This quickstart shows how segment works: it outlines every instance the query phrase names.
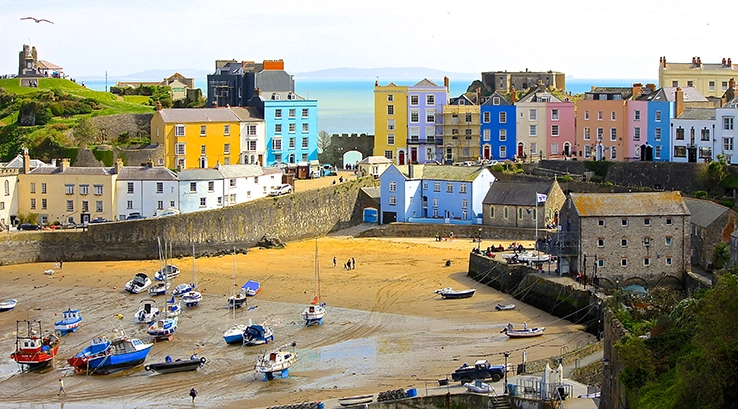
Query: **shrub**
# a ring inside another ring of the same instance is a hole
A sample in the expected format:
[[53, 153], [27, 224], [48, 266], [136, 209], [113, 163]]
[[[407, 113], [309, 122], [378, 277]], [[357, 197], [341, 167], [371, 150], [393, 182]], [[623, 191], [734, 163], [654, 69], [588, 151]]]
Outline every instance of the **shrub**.
[[590, 179], [591, 182], [596, 183], [600, 183], [604, 181], [604, 177], [599, 175], [593, 175]]
[[733, 208], [735, 204], [733, 200], [729, 199], [723, 199], [725, 200], [721, 200], [719, 203], [724, 206], [731, 209]]
[[557, 179], [561, 182], [565, 182], [566, 183], [574, 181], [571, 175], [564, 175], [560, 177]]
[[698, 191], [696, 191], [693, 195], [694, 197], [699, 199], [700, 198], [704, 198], [706, 197], [708, 193], [706, 191], [700, 190]]

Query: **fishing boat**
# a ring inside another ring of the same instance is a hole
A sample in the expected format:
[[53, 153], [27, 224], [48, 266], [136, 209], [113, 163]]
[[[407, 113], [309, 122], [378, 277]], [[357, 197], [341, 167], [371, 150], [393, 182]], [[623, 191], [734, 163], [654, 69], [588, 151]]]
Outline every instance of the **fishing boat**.
[[156, 272], [155, 271], [154, 278], [158, 281], [162, 281], [171, 280], [179, 276], [180, 272], [180, 268], [175, 265], [170, 264], [166, 264], [166, 265]]
[[54, 330], [59, 332], [63, 336], [71, 332], [76, 332], [81, 323], [82, 319], [79, 310], [75, 309], [68, 309], [62, 313], [62, 319], [54, 323]]
[[41, 321], [33, 320], [17, 320], [16, 337], [16, 348], [10, 357], [19, 364], [27, 366], [30, 370], [42, 367], [52, 362], [58, 351], [60, 343], [60, 338], [52, 333], [42, 333]]
[[0, 302], [0, 312], [9, 311], [13, 309], [17, 304], [17, 300], [15, 299], [10, 299]]
[[223, 338], [227, 344], [237, 344], [242, 345], [244, 341], [244, 332], [248, 326], [243, 324], [235, 324], [230, 328], [223, 333]]
[[125, 286], [125, 290], [131, 293], [136, 294], [146, 291], [152, 284], [151, 279], [144, 273], [140, 272], [135, 275], [133, 279], [128, 282]]
[[149, 295], [152, 296], [165, 295], [169, 288], [170, 288], [171, 284], [169, 281], [165, 281], [167, 282], [160, 282], [153, 285], [149, 288]]
[[519, 330], [512, 329], [506, 328], [504, 331], [508, 337], [513, 338], [520, 338], [535, 337], [543, 335], [546, 328], [544, 327], [535, 327], [533, 328], [526, 328]]
[[148, 328], [147, 333], [151, 335], [158, 340], [171, 340], [172, 336], [177, 329], [178, 321], [178, 317], [174, 317], [172, 318], [165, 318], [159, 319], [153, 322]]
[[144, 367], [146, 371], [156, 372], [162, 374], [189, 371], [193, 371], [204, 365], [207, 360], [205, 357], [199, 357], [195, 354], [188, 359], [180, 359], [174, 360], [169, 356], [165, 357], [165, 362], [148, 364]]
[[497, 304], [495, 308], [499, 311], [511, 310], [515, 309], [515, 304]]
[[144, 362], [153, 345], [152, 343], [145, 343], [136, 338], [128, 338], [122, 330], [118, 332], [118, 335], [112, 341], [104, 336], [96, 337], [92, 339], [89, 346], [79, 353], [68, 359], [68, 363], [75, 368], [75, 372], [84, 371], [88, 373], [102, 373], [107, 374], [114, 370], [136, 366]]
[[148, 324], [154, 321], [159, 315], [160, 311], [156, 304], [156, 301], [152, 299], [145, 299], [140, 301], [139, 308], [134, 317], [136, 322], [140, 324]]
[[252, 346], [266, 344], [274, 340], [274, 336], [273, 332], [271, 328], [264, 324], [251, 324], [251, 321], [246, 328], [243, 333], [243, 345]]
[[367, 404], [373, 402], [373, 395], [369, 394], [370, 395], [363, 395], [347, 397], [343, 398], [339, 398], [338, 401], [341, 406], [351, 406]]
[[175, 297], [172, 295], [171, 299], [167, 300], [165, 314], [167, 318], [171, 318], [179, 316], [182, 310], [180, 303], [180, 301], [176, 301]]
[[292, 351], [283, 351], [284, 348], [297, 346], [296, 345], [295, 341], [290, 344], [286, 344], [275, 350], [265, 353], [259, 357], [255, 366], [255, 370], [259, 373], [264, 374], [264, 379], [265, 381], [274, 379], [275, 373], [279, 373], [280, 377], [285, 378], [288, 376], [290, 367], [296, 360], [296, 353]]
[[256, 281], [250, 280], [249, 279], [242, 287], [242, 292], [247, 296], [254, 296], [258, 294], [260, 292], [261, 288], [260, 283]]
[[316, 238], [315, 249], [315, 257], [314, 261], [315, 273], [315, 295], [309, 306], [305, 308], [301, 315], [304, 320], [306, 326], [317, 325], [321, 325], [326, 312], [325, 307], [325, 303], [321, 303], [320, 299], [321, 295], [320, 290], [320, 284], [318, 252], [318, 244]]
[[441, 295], [445, 299], [459, 299], [468, 298], [472, 297], [475, 293], [476, 289], [457, 290], [453, 290], [450, 286], [442, 289], [436, 290], [435, 293]]

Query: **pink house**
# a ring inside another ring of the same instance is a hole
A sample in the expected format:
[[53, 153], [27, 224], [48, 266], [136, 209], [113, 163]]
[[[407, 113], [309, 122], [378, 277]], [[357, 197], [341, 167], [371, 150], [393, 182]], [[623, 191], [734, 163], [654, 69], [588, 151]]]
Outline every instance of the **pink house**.
[[547, 158], [562, 158], [571, 156], [575, 154], [575, 112], [574, 103], [567, 101], [555, 102], [551, 101], [546, 104], [548, 126], [546, 138], [547, 142]]

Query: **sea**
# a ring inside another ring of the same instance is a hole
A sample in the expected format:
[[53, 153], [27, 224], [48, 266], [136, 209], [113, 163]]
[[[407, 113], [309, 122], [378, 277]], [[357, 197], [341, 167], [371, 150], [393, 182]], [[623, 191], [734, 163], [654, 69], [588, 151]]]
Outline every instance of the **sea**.
[[[329, 134], [356, 133], [374, 134], [374, 97], [373, 93], [374, 85], [374, 80], [330, 80], [302, 79], [298, 77], [295, 81], [295, 92], [303, 98], [318, 100], [318, 124], [319, 130], [328, 132]], [[566, 78], [567, 93], [580, 94], [590, 90], [592, 86], [627, 87], [639, 82], [643, 84], [658, 82], [653, 79], [582, 79]], [[131, 78], [121, 79], [110, 78], [106, 80], [77, 78], [78, 83], [84, 82], [88, 88], [99, 91], [105, 91], [107, 87], [114, 86], [117, 81], [131, 81]], [[465, 93], [473, 78], [460, 80], [451, 79], [449, 95], [455, 97]], [[382, 79], [381, 86], [393, 82], [398, 85], [414, 85], [417, 81]], [[202, 89], [205, 94], [207, 82], [205, 78], [196, 78], [196, 86]], [[444, 83], [442, 78], [432, 80], [439, 84]], [[152, 81], [156, 79], [140, 79], [144, 81]]]

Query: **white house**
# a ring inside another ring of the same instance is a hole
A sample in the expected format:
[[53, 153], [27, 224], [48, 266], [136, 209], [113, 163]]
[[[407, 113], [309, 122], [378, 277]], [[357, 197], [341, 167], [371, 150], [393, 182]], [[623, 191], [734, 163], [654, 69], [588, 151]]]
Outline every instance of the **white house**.
[[241, 150], [239, 159], [239, 163], [244, 164], [253, 164], [262, 166], [265, 164], [266, 150], [266, 125], [263, 117], [255, 107], [230, 107], [231, 111], [240, 119], [240, 142]]
[[377, 179], [380, 177], [380, 176], [393, 162], [389, 159], [383, 156], [369, 156], [358, 162], [358, 175], [361, 177], [368, 176], [372, 176]]
[[713, 160], [716, 156], [714, 152], [716, 147], [712, 137], [715, 130], [715, 126], [716, 108], [687, 108], [679, 117], [671, 120], [671, 124], [672, 162], [705, 162]]
[[137, 212], [146, 217], [152, 217], [170, 208], [179, 208], [179, 184], [177, 174], [162, 166], [155, 166], [150, 162], [144, 166], [121, 166], [116, 181], [116, 215], [119, 220], [124, 220], [130, 213]]
[[204, 169], [187, 169], [183, 170], [178, 173], [179, 181], [179, 209], [181, 213], [187, 213], [218, 208], [222, 208], [224, 203], [223, 177], [221, 173], [218, 169], [210, 168]]
[[11, 217], [14, 218], [18, 213], [18, 195], [17, 188], [19, 170], [14, 168], [0, 168], [0, 185], [2, 190], [0, 192], [0, 231], [5, 231], [12, 222]]
[[222, 176], [222, 181], [225, 205], [232, 205], [245, 202], [256, 199], [266, 197], [272, 188], [281, 184], [282, 177], [282, 173], [280, 169], [275, 167], [268, 167], [264, 168], [258, 165], [221, 165], [218, 168]]
[[[731, 101], [731, 103], [727, 104], [722, 108], [716, 109], [715, 114], [716, 118], [714, 128], [715, 150], [723, 154], [730, 164], [738, 164], [738, 150], [734, 144], [738, 133], [736, 130], [736, 119], [738, 112], [735, 101]], [[716, 151], [715, 157], [718, 156]]]

